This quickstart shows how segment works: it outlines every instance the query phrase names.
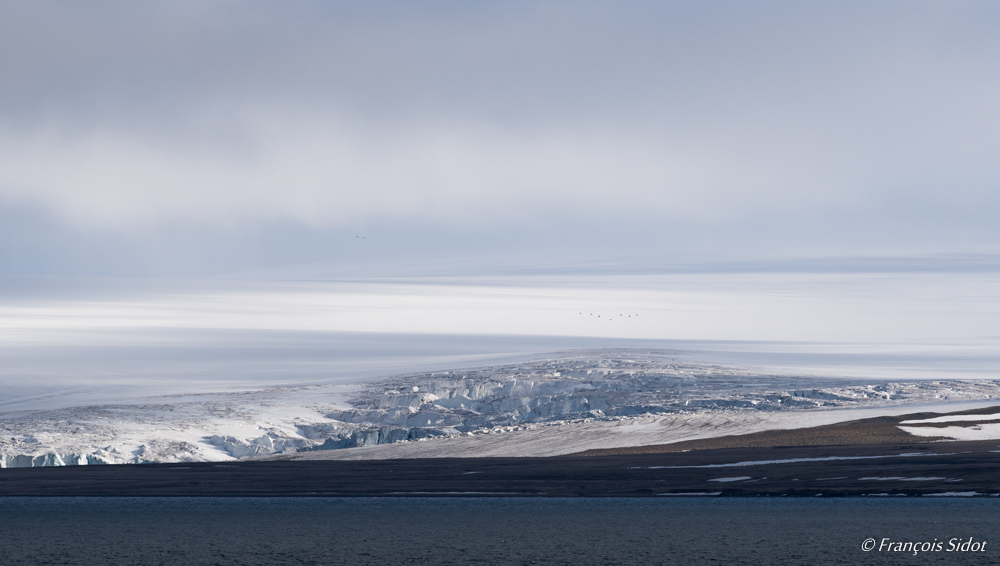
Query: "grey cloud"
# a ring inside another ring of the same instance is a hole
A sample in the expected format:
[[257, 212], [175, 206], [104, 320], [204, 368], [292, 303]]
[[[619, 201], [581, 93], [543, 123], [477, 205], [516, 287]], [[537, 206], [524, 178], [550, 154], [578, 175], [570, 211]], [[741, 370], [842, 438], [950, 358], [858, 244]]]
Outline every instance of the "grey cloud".
[[984, 103], [983, 87], [996, 86], [996, 34], [985, 22], [998, 18], [994, 8], [913, 3], [841, 3], [822, 5], [726, 3], [584, 3], [419, 3], [303, 3], [296, 6], [184, 3], [157, 6], [136, 3], [26, 4], [5, 14], [3, 68], [18, 106], [100, 108], [110, 112], [153, 104], [182, 113], [195, 104], [226, 106], [234, 100], [289, 98], [375, 119], [380, 116], [472, 115], [476, 120], [577, 121], [582, 118], [627, 120], [671, 126], [694, 114], [700, 122], [712, 115], [724, 122], [796, 115], [818, 119], [822, 110], [846, 116], [867, 106], [895, 115], [934, 105], [937, 111], [957, 110], [949, 102]]
[[[744, 246], [746, 226], [766, 224], [762, 232], [797, 233], [804, 253], [835, 247], [843, 232], [870, 236], [884, 248], [914, 245], [996, 246], [996, 235], [988, 220], [998, 203], [1000, 119], [995, 100], [1000, 80], [1000, 10], [992, 3], [866, 2], [796, 3], [700, 2], [320, 3], [29, 3], [0, 6], [0, 162], [0, 201], [10, 206], [38, 207], [75, 225], [138, 232], [151, 225], [190, 221], [223, 230], [276, 222], [298, 223], [316, 230], [373, 223], [514, 223], [523, 227], [557, 218], [567, 233], [580, 233], [573, 225], [601, 215], [632, 219], [625, 233], [663, 234], [658, 222], [703, 224], [713, 234], [699, 240], [706, 247]], [[610, 247], [632, 245], [632, 237], [605, 232]]]

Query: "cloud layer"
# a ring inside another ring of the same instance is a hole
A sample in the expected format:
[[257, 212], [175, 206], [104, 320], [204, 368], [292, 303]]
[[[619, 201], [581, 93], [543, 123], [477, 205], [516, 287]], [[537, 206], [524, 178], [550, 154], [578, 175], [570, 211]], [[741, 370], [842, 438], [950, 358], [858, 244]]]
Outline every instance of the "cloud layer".
[[848, 217], [863, 231], [933, 224], [960, 246], [996, 247], [996, 234], [987, 220], [998, 207], [999, 162], [1000, 8], [985, 2], [689, 3], [333, 3], [261, 4], [176, 2], [167, 4], [26, 2], [4, 4], [0, 19], [0, 206], [31, 207], [79, 229], [136, 232], [177, 222], [234, 229], [281, 221], [319, 230], [376, 223], [480, 225], [566, 223], [606, 216], [652, 227], [661, 222], [704, 222], [720, 235], [752, 222], [804, 224], [829, 236]]

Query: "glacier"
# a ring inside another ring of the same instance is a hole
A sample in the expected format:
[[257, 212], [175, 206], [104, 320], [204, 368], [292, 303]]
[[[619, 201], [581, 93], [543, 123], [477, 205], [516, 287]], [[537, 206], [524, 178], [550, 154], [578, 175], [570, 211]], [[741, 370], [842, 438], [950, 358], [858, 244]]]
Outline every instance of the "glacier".
[[993, 405], [1000, 394], [1000, 381], [987, 379], [890, 381], [822, 376], [692, 360], [681, 351], [612, 349], [560, 352], [517, 363], [400, 375], [369, 382], [290, 385], [211, 393], [150, 396], [137, 401], [0, 413], [0, 468], [164, 462], [218, 461], [324, 453], [324, 457], [411, 457], [453, 455], [551, 455], [592, 448], [662, 443], [707, 436], [823, 424], [879, 414], [904, 414], [920, 407], [959, 403]]

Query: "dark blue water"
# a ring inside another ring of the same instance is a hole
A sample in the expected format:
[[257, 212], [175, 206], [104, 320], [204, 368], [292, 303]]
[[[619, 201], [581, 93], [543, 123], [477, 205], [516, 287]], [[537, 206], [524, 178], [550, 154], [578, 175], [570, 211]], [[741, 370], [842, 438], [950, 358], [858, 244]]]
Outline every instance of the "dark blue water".
[[[201, 564], [224, 565], [249, 564], [381, 565], [408, 564], [500, 565], [799, 564], [990, 564], [1000, 562], [1000, 501], [989, 499], [541, 499], [519, 498], [308, 499], [294, 498], [0, 498], [0, 561], [4, 564], [102, 564], [119, 565]], [[942, 550], [923, 553], [861, 550], [868, 537], [903, 542], [943, 542]], [[950, 538], [957, 544], [970, 538], [987, 543], [984, 551], [947, 551]]]

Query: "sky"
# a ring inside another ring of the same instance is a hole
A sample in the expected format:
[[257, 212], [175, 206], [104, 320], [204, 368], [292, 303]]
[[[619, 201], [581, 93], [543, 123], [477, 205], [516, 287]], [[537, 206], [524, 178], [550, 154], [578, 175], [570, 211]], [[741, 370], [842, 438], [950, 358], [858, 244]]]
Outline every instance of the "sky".
[[994, 2], [279, 2], [10, 2], [0, 4], [0, 274], [153, 277], [253, 277], [306, 272], [343, 276], [471, 269], [509, 273], [527, 270], [682, 270], [694, 265], [816, 265], [816, 261], [885, 261], [996, 266], [1000, 241], [1000, 7]]
[[98, 401], [122, 394], [162, 394], [215, 386], [369, 379], [408, 371], [448, 369], [577, 348], [628, 347], [699, 350], [712, 360], [851, 375], [996, 376], [1000, 353], [1000, 5], [994, 2], [742, 2], [522, 1], [64, 2], [0, 1], [0, 396], [8, 408]]

